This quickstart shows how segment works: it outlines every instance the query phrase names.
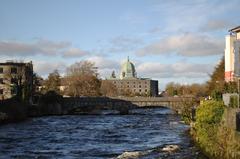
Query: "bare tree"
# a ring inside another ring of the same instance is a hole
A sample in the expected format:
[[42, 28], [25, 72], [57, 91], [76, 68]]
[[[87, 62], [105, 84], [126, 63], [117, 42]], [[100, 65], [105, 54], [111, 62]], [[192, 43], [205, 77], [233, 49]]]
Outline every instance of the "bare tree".
[[67, 68], [67, 76], [65, 77], [67, 82], [66, 83], [67, 91], [67, 95], [78, 97], [76, 96], [96, 96], [100, 95], [100, 87], [101, 83], [99, 79], [98, 78], [97, 68], [94, 65], [94, 63], [87, 61], [79, 61], [81, 62], [76, 62], [76, 63]]
[[67, 68], [67, 76], [72, 76], [83, 75], [87, 75], [87, 74], [89, 75], [98, 76], [97, 69], [97, 67], [95, 67], [95, 64], [89, 61], [79, 61], [81, 62], [77, 62], [73, 64]]
[[117, 88], [116, 87], [112, 82], [105, 80], [106, 81], [102, 81], [101, 86], [100, 90], [101, 88], [101, 94], [105, 96], [117, 96]]

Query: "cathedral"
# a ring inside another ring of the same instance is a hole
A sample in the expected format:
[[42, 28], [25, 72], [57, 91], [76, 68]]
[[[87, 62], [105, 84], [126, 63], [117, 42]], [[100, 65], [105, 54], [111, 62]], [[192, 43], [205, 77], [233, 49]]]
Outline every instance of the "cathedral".
[[138, 78], [137, 75], [134, 64], [128, 58], [126, 62], [123, 63], [120, 73], [119, 78], [117, 78], [113, 72], [112, 76], [108, 79], [102, 81], [108, 81], [110, 82], [115, 86], [117, 90], [119, 95], [136, 96], [157, 96], [158, 94], [158, 81], [147, 78]]

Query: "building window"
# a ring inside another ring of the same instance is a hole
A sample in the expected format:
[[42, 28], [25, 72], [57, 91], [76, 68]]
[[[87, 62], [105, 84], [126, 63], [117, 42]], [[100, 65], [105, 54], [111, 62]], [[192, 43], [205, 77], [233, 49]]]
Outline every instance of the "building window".
[[129, 88], [129, 85], [126, 86]]
[[1, 66], [0, 71], [1, 75], [3, 72], [3, 68]]
[[145, 89], [145, 92], [147, 92], [147, 89]]
[[17, 68], [16, 67], [12, 67], [11, 70], [12, 75], [13, 74], [17, 74]]
[[0, 95], [3, 95], [3, 89], [0, 89]]
[[139, 85], [139, 88], [141, 88], [141, 85]]
[[135, 88], [135, 84], [133, 87]]
[[141, 92], [141, 89], [139, 89], [139, 92]]
[[3, 84], [3, 78], [0, 78], [0, 84]]

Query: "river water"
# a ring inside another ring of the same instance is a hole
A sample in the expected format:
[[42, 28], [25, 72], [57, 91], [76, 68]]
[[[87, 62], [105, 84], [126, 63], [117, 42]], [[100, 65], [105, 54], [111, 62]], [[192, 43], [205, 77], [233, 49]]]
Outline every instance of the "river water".
[[[138, 109], [134, 110], [128, 115], [77, 115], [73, 116], [69, 115], [63, 116], [50, 116], [30, 119], [24, 122], [13, 124], [4, 125], [0, 127], [0, 158], [3, 159], [13, 158], [22, 159], [46, 159], [50, 158], [75, 159], [96, 159], [115, 158], [126, 151], [131, 152], [140, 152], [137, 158], [142, 158], [146, 159], [150, 158], [187, 158], [191, 159], [196, 158], [204, 158], [197, 148], [192, 143], [186, 132], [188, 127], [180, 122], [180, 117], [172, 113], [171, 110], [164, 108], [150, 108], [148, 109]], [[176, 145], [180, 148], [176, 151], [171, 153], [167, 152], [162, 152], [163, 147], [170, 144]]]

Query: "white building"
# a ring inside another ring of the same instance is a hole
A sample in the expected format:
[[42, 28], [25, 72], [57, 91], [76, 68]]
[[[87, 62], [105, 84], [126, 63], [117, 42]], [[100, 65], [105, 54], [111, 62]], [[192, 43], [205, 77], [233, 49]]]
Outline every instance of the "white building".
[[234, 79], [234, 77], [240, 77], [240, 26], [239, 26], [228, 31], [231, 32], [229, 33], [231, 34], [226, 36], [225, 56], [225, 81], [228, 82], [233, 81]]

